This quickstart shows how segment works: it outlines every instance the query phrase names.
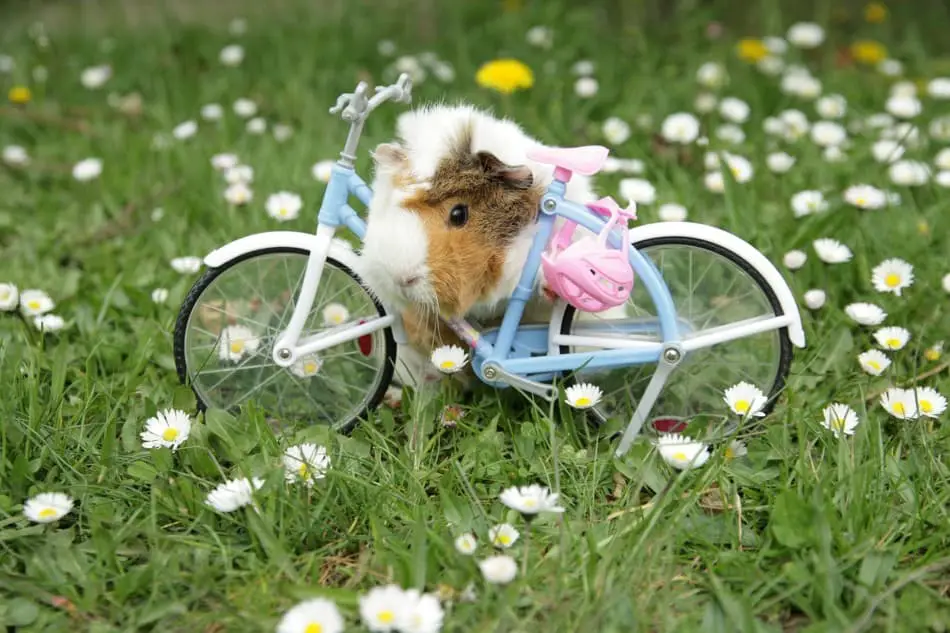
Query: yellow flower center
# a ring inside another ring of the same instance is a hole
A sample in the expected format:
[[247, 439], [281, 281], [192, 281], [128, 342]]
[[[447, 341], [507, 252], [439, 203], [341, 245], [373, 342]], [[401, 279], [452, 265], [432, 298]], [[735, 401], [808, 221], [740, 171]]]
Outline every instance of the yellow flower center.
[[879, 362], [874, 360], [868, 360], [866, 363], [868, 367], [869, 367], [876, 370], [880, 370], [881, 366]]
[[440, 369], [445, 370], [450, 370], [456, 368], [456, 363], [451, 360], [444, 360], [439, 365]]
[[680, 451], [679, 451], [672, 454], [672, 459], [676, 461], [688, 461], [688, 457], [687, 456], [684, 452]]
[[831, 424], [832, 428], [839, 431], [843, 430], [845, 427], [845, 421], [840, 418], [836, 417], [832, 419]]
[[906, 410], [904, 404], [900, 402], [895, 402], [892, 406], [894, 412], [901, 416], [905, 415]]
[[321, 624], [313, 622], [311, 622], [304, 628], [304, 633], [323, 633], [323, 628]]
[[281, 207], [278, 212], [278, 214], [282, 217], [286, 217], [289, 213], [289, 211], [285, 208]]
[[867, 204], [867, 200], [864, 196], [860, 196], [855, 199], [856, 206], [864, 206]]
[[235, 341], [230, 343], [230, 351], [235, 354], [238, 354], [242, 352], [244, 348], [244, 341]]
[[41, 518], [48, 518], [53, 517], [57, 515], [57, 511], [53, 508], [49, 507], [45, 507], [37, 514]]
[[509, 535], [505, 534], [499, 534], [497, 538], [497, 540], [500, 544], [504, 545], [508, 545], [511, 543], [511, 539]]
[[8, 95], [9, 101], [15, 104], [27, 104], [32, 98], [32, 94], [30, 89], [25, 86], [14, 86], [9, 90]]
[[306, 480], [309, 476], [309, 469], [307, 463], [302, 463], [297, 470], [299, 477]]
[[178, 437], [179, 433], [177, 429], [171, 427], [164, 430], [162, 434], [162, 440], [169, 442], [174, 441]]
[[762, 59], [768, 55], [768, 49], [762, 40], [751, 38], [741, 39], [737, 46], [737, 53], [740, 59], [749, 62], [756, 62]]
[[531, 69], [523, 63], [514, 59], [498, 59], [485, 64], [476, 72], [476, 81], [480, 86], [498, 91], [507, 94], [519, 89], [525, 89], [533, 86], [534, 78]]
[[939, 360], [941, 355], [940, 351], [932, 348], [925, 350], [924, 355], [927, 360], [932, 362]]
[[886, 345], [890, 348], [895, 349], [900, 347], [901, 343], [899, 339], [895, 338], [890, 338], [886, 340]]
[[887, 58], [887, 50], [881, 43], [871, 40], [861, 40], [852, 44], [851, 49], [852, 56], [858, 61], [866, 64], [873, 65], [877, 64]]
[[933, 407], [932, 403], [928, 400], [920, 400], [920, 408], [923, 413], [930, 413], [933, 411]]
[[591, 403], [591, 399], [585, 396], [580, 396], [582, 397], [577, 398], [576, 403], [577, 406], [589, 406]]
[[537, 503], [535, 499], [525, 499], [523, 505], [528, 508], [532, 508], [534, 507], [538, 504]]
[[318, 368], [316, 363], [313, 361], [308, 361], [303, 364], [304, 374], [310, 375], [316, 373]]
[[734, 406], [736, 411], [740, 413], [744, 413], [748, 412], [751, 406], [750, 402], [746, 400], [738, 400]]
[[27, 306], [32, 310], [38, 310], [42, 307], [40, 301], [36, 300], [32, 300], [27, 302]]
[[389, 610], [383, 610], [378, 613], [378, 619], [381, 623], [386, 624], [392, 623], [395, 619], [395, 615], [393, 611]]
[[731, 166], [730, 170], [734, 178], [738, 179], [741, 174], [741, 172], [739, 168], [735, 166]]
[[724, 456], [727, 460], [731, 460], [735, 458], [736, 456], [735, 450], [730, 446], [726, 448], [724, 452]]
[[865, 8], [864, 16], [866, 21], [870, 23], [880, 23], [886, 20], [888, 13], [887, 8], [881, 3], [877, 2], [873, 2], [868, 4]]
[[895, 273], [891, 273], [885, 276], [884, 282], [887, 286], [892, 288], [898, 286], [900, 282], [900, 276]]
[[919, 234], [926, 235], [930, 233], [930, 228], [929, 223], [925, 220], [919, 220], [917, 224], [917, 229]]

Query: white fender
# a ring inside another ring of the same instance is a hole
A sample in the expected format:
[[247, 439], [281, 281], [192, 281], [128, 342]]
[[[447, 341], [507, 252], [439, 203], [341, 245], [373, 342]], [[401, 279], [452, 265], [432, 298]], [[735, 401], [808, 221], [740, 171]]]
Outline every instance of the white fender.
[[[732, 252], [759, 273], [775, 294], [784, 314], [790, 317], [792, 321], [788, 326], [789, 338], [793, 345], [800, 348], [805, 347], [805, 337], [799, 309], [793, 293], [784, 278], [775, 266], [758, 250], [750, 244], [733, 234], [713, 226], [688, 222], [658, 222], [636, 226], [629, 231], [631, 245], [647, 240], [664, 237], [681, 237], [697, 239], [712, 243]], [[551, 323], [560, 327], [567, 304], [559, 299], [554, 306]], [[551, 343], [551, 353], [555, 353], [556, 346]]]
[[[311, 251], [316, 244], [317, 238], [315, 234], [290, 231], [272, 231], [245, 236], [220, 247], [205, 256], [204, 263], [208, 268], [218, 268], [239, 257], [255, 251], [281, 247]], [[329, 256], [344, 265], [357, 274], [359, 269], [359, 257], [348, 243], [340, 239], [334, 239], [331, 243]], [[387, 314], [397, 317], [391, 326], [396, 343], [400, 345], [405, 344], [406, 340], [398, 310], [394, 310], [380, 300]]]

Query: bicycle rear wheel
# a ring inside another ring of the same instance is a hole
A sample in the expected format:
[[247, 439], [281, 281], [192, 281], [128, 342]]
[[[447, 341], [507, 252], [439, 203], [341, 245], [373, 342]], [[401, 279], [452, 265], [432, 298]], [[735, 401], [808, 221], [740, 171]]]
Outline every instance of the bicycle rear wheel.
[[[671, 375], [653, 408], [645, 431], [662, 432], [689, 430], [708, 439], [734, 431], [738, 416], [731, 415], [723, 398], [724, 390], [742, 381], [756, 385], [768, 398], [766, 413], [772, 409], [789, 373], [792, 350], [787, 328], [781, 328], [697, 350], [687, 354]], [[737, 254], [714, 243], [691, 238], [670, 236], [645, 240], [632, 244], [655, 265], [670, 290], [681, 328], [690, 334], [754, 318], [770, 318], [784, 313], [774, 292], [757, 271]], [[649, 294], [643, 284], [636, 284], [622, 315], [582, 313], [568, 305], [559, 329], [562, 334], [634, 338], [660, 342], [659, 320]], [[572, 375], [575, 382], [590, 382], [603, 388], [604, 398], [591, 412], [596, 423], [622, 427], [629, 421], [656, 367], [652, 364], [605, 370], [580, 370]], [[590, 347], [560, 346], [560, 353], [592, 351]]]
[[[325, 424], [344, 433], [350, 431], [367, 412], [378, 405], [393, 375], [396, 345], [389, 327], [304, 357], [288, 369], [275, 364], [271, 356], [273, 345], [291, 318], [302, 282], [310, 252], [291, 248], [273, 248], [254, 251], [207, 272], [197, 281], [181, 307], [176, 324], [174, 341], [176, 365], [181, 381], [192, 386], [201, 407], [234, 410], [253, 400], [280, 424]], [[318, 292], [301, 334], [302, 338], [385, 316], [384, 310], [349, 267], [328, 257], [321, 277]]]

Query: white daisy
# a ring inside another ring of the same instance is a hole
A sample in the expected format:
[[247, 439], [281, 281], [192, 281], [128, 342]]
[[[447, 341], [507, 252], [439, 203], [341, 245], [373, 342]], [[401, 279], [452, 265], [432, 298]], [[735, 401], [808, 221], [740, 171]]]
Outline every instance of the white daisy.
[[292, 483], [300, 481], [311, 487], [316, 480], [324, 478], [330, 466], [330, 460], [325, 447], [310, 443], [305, 443], [288, 448], [283, 455], [283, 463], [285, 470], [285, 480]]
[[246, 129], [248, 133], [256, 135], [261, 135], [267, 130], [267, 123], [265, 119], [261, 117], [256, 117], [249, 120], [246, 125]]
[[302, 198], [293, 192], [282, 191], [269, 196], [266, 202], [266, 208], [268, 215], [280, 221], [289, 221], [297, 218], [302, 207]]
[[843, 195], [844, 200], [850, 204], [859, 208], [866, 209], [879, 209], [887, 205], [887, 198], [885, 192], [873, 186], [865, 184], [859, 184], [847, 188]]
[[796, 158], [785, 152], [773, 152], [767, 155], [766, 160], [767, 167], [774, 173], [787, 173], [796, 162]]
[[239, 206], [247, 204], [253, 199], [253, 192], [249, 186], [243, 182], [239, 182], [229, 185], [225, 190], [224, 195], [225, 201], [234, 206]]
[[224, 66], [234, 67], [240, 65], [244, 58], [244, 50], [242, 46], [237, 44], [233, 44], [223, 47], [219, 54], [219, 60]]
[[841, 163], [846, 161], [848, 157], [841, 148], [840, 146], [831, 146], [824, 148], [822, 153], [822, 157], [826, 162], [835, 163]]
[[811, 128], [811, 137], [813, 142], [820, 147], [836, 147], [841, 145], [847, 138], [846, 130], [843, 126], [836, 122], [832, 121], [816, 121]]
[[916, 97], [918, 90], [915, 82], [908, 80], [901, 80], [893, 83], [890, 87], [890, 96], [912, 97]]
[[699, 121], [693, 114], [685, 112], [681, 112], [667, 116], [662, 123], [660, 133], [665, 140], [675, 143], [688, 144], [696, 140], [699, 134], [700, 126]]
[[934, 175], [933, 182], [939, 186], [946, 188], [950, 188], [950, 170], [943, 170], [938, 172]]
[[243, 18], [235, 18], [228, 24], [228, 29], [229, 33], [233, 35], [238, 36], [245, 34], [247, 29], [247, 21]]
[[773, 136], [783, 136], [785, 132], [785, 123], [780, 118], [773, 116], [768, 116], [763, 121], [763, 131], [767, 134]]
[[795, 217], [802, 217], [810, 214], [822, 212], [827, 210], [829, 206], [821, 191], [813, 190], [803, 190], [793, 195], [791, 199], [791, 206]]
[[391, 584], [372, 588], [359, 598], [359, 612], [363, 625], [373, 632], [385, 632], [396, 631], [406, 608], [406, 592], [397, 585]]
[[714, 172], [708, 172], [704, 177], [704, 184], [707, 189], [708, 190], [714, 193], [723, 193], [725, 189], [725, 180], [721, 171], [716, 171]]
[[900, 350], [906, 345], [910, 338], [910, 333], [907, 329], [897, 326], [891, 326], [878, 329], [873, 335], [878, 344], [883, 348], [893, 351]]
[[887, 313], [878, 306], [874, 304], [862, 302], [850, 303], [845, 308], [845, 313], [858, 324], [867, 326], [878, 325], [887, 317]]
[[896, 140], [900, 141], [904, 145], [909, 148], [918, 148], [922, 143], [921, 138], [922, 136], [919, 128], [911, 123], [907, 122], [901, 122], [893, 125], [892, 127], [882, 130], [880, 134], [881, 138]]
[[883, 261], [872, 270], [872, 283], [875, 289], [880, 292], [891, 292], [897, 296], [901, 296], [903, 289], [912, 286], [914, 279], [913, 266], [904, 260], [896, 258], [892, 258]]
[[727, 81], [727, 74], [724, 66], [716, 62], [704, 62], [697, 70], [696, 79], [703, 87], [714, 89], [722, 86]]
[[334, 602], [321, 598], [314, 598], [300, 602], [284, 613], [276, 627], [276, 633], [342, 633], [345, 626], [345, 621]]
[[176, 257], [170, 261], [171, 267], [177, 272], [183, 274], [189, 274], [196, 273], [201, 268], [202, 262], [201, 258], [193, 256]]
[[152, 210], [150, 216], [153, 222], [157, 222], [161, 220], [164, 216], [164, 208], [159, 207]]
[[950, 272], [942, 277], [941, 283], [943, 288], [946, 292], [950, 293]]
[[264, 482], [262, 479], [255, 477], [250, 480], [245, 477], [227, 481], [219, 485], [207, 495], [205, 503], [218, 512], [229, 513], [253, 503], [253, 492], [261, 488]]
[[166, 447], [174, 451], [189, 438], [192, 421], [186, 412], [176, 409], [166, 409], [156, 413], [156, 415], [145, 421], [145, 429], [140, 435], [142, 442], [143, 448], [152, 449]]
[[881, 396], [880, 401], [881, 406], [890, 414], [896, 418], [904, 420], [918, 418], [917, 404], [914, 391], [900, 388], [890, 388]]
[[3, 148], [2, 155], [3, 162], [12, 166], [26, 166], [29, 162], [29, 156], [27, 152], [22, 146], [14, 145], [8, 145]]
[[625, 178], [620, 181], [619, 186], [620, 194], [622, 197], [639, 204], [652, 204], [656, 198], [656, 189], [649, 181], [639, 178]]
[[592, 75], [595, 71], [595, 66], [594, 61], [583, 59], [577, 61], [572, 65], [571, 70], [572, 73], [578, 76], [587, 76]]
[[456, 373], [464, 368], [468, 361], [468, 356], [463, 348], [453, 345], [444, 345], [434, 350], [431, 355], [431, 361], [434, 366], [442, 372], [448, 374]]
[[83, 70], [80, 76], [80, 81], [83, 86], [88, 89], [93, 90], [100, 88], [111, 78], [112, 74], [111, 66], [107, 65], [100, 65], [98, 66], [90, 67]]
[[14, 284], [8, 283], [0, 283], [0, 311], [11, 311], [15, 310], [19, 302], [19, 293], [17, 288]]
[[257, 111], [257, 106], [255, 102], [249, 99], [241, 98], [234, 101], [232, 108], [235, 113], [242, 118], [249, 118], [255, 115]]
[[103, 166], [101, 160], [96, 158], [88, 158], [82, 160], [75, 164], [72, 170], [73, 178], [81, 182], [86, 182], [97, 178], [101, 175]]
[[293, 129], [289, 124], [278, 123], [273, 126], [272, 132], [274, 137], [277, 142], [284, 142], [290, 139], [293, 134]]
[[793, 109], [788, 109], [778, 113], [778, 120], [781, 125], [781, 136], [788, 141], [795, 141], [807, 134], [810, 128], [810, 123], [806, 115], [799, 110]]
[[50, 523], [58, 520], [67, 514], [72, 510], [74, 503], [72, 498], [62, 493], [41, 493], [25, 501], [23, 508], [23, 514], [31, 521], [37, 523]]
[[609, 144], [614, 145], [620, 145], [630, 138], [631, 132], [630, 124], [618, 117], [610, 117], [604, 121], [602, 128], [602, 133]]
[[824, 119], [839, 119], [845, 116], [847, 109], [847, 101], [841, 94], [827, 94], [816, 100], [815, 105], [816, 112]]
[[505, 522], [504, 524], [496, 525], [489, 529], [489, 539], [494, 546], [502, 548], [511, 548], [521, 535], [515, 527]]
[[312, 172], [313, 177], [318, 180], [325, 183], [329, 182], [335, 162], [331, 160], [322, 160], [313, 165]]
[[932, 346], [928, 348], [924, 351], [924, 355], [925, 359], [931, 362], [936, 362], [941, 358], [943, 350], [943, 342], [941, 341], [936, 343]]
[[918, 116], [922, 110], [921, 102], [915, 96], [906, 94], [894, 94], [888, 98], [884, 108], [893, 116], [903, 119], [909, 119]]
[[323, 362], [321, 358], [315, 354], [311, 354], [299, 358], [291, 365], [290, 370], [295, 376], [302, 378], [309, 378], [318, 374], [323, 366]]
[[553, 43], [553, 32], [549, 27], [538, 25], [529, 29], [526, 34], [526, 41], [530, 44], [537, 47], [546, 49], [551, 47]]
[[415, 589], [408, 589], [406, 593], [406, 606], [402, 613], [398, 628], [401, 633], [440, 633], [444, 617], [444, 612], [437, 596], [430, 593], [421, 593]]
[[784, 266], [791, 270], [798, 270], [807, 262], [807, 255], [804, 251], [798, 250], [790, 250], [783, 257], [783, 262]]
[[35, 316], [33, 319], [34, 326], [38, 331], [50, 333], [60, 331], [65, 325], [65, 320], [61, 316], [53, 314], [45, 314], [43, 315]]
[[578, 409], [585, 409], [593, 407], [599, 402], [603, 395], [602, 391], [598, 386], [587, 383], [580, 383], [582, 384], [572, 385], [566, 389], [566, 402], [572, 407]]
[[563, 513], [565, 508], [557, 505], [559, 494], [550, 492], [548, 488], [535, 484], [527, 486], [511, 487], [505, 490], [500, 494], [499, 499], [504, 505], [519, 512], [523, 515], [532, 515], [544, 512]]
[[745, 134], [740, 126], [733, 124], [724, 124], [717, 127], [715, 131], [715, 135], [717, 139], [733, 145], [742, 143], [745, 139]]
[[215, 170], [224, 172], [239, 165], [239, 159], [234, 153], [220, 153], [212, 156], [211, 159], [211, 165]]
[[210, 103], [202, 106], [200, 110], [200, 115], [204, 120], [215, 121], [222, 119], [224, 114], [224, 109], [219, 103]]
[[505, 555], [498, 555], [484, 559], [478, 563], [481, 572], [486, 582], [493, 584], [508, 584], [517, 576], [517, 564], [515, 560], [509, 556]]
[[825, 37], [824, 29], [820, 25], [810, 22], [799, 22], [792, 25], [788, 30], [786, 34], [786, 40], [792, 45], [798, 48], [805, 49], [812, 49], [821, 45]]
[[744, 183], [749, 181], [754, 175], [752, 164], [749, 160], [742, 156], [735, 154], [725, 153], [725, 163], [733, 178], [738, 183]]
[[575, 94], [582, 98], [590, 98], [597, 94], [599, 87], [598, 81], [594, 77], [585, 76], [577, 79], [574, 85]]
[[477, 546], [477, 542], [473, 534], [469, 533], [464, 533], [457, 537], [454, 542], [455, 549], [460, 553], [464, 555], [473, 555]]
[[939, 150], [934, 159], [934, 165], [941, 170], [950, 170], [950, 147]]
[[812, 289], [804, 292], [803, 299], [806, 306], [807, 307], [812, 310], [817, 310], [823, 307], [826, 302], [826, 294], [824, 290], [818, 289]]
[[723, 455], [726, 460], [732, 460], [740, 458], [748, 454], [748, 450], [745, 444], [738, 440], [731, 440], [726, 446], [723, 452]]
[[220, 335], [219, 358], [223, 361], [227, 361], [236, 362], [241, 360], [248, 354], [253, 354], [258, 348], [260, 344], [260, 340], [256, 334], [246, 326], [240, 325], [230, 325], [223, 329]]
[[0, 54], [0, 74], [7, 74], [11, 73], [16, 66], [15, 60], [10, 55], [4, 54]]
[[917, 186], [922, 185], [928, 182], [930, 178], [930, 170], [927, 164], [920, 161], [910, 160], [900, 160], [890, 165], [889, 170], [889, 176], [892, 182], [898, 185], [905, 186]]
[[164, 288], [155, 288], [151, 294], [151, 298], [153, 302], [159, 304], [164, 303], [168, 299], [169, 293], [168, 289]]
[[884, 75], [890, 77], [896, 77], [901, 75], [904, 69], [903, 65], [900, 61], [892, 59], [884, 59], [877, 65], [877, 71]]
[[751, 110], [749, 104], [742, 100], [734, 97], [724, 97], [719, 104], [719, 113], [725, 119], [734, 123], [744, 123], [748, 118]]
[[51, 297], [44, 291], [36, 289], [28, 289], [20, 292], [19, 299], [20, 309], [24, 316], [31, 317], [45, 314], [51, 311], [55, 308], [55, 304]]
[[891, 361], [881, 350], [872, 349], [859, 354], [857, 357], [862, 370], [871, 375], [878, 376], [882, 374], [890, 365]]
[[928, 95], [935, 99], [941, 100], [950, 99], [950, 78], [944, 77], [938, 77], [929, 81], [927, 85], [927, 91]]
[[837, 240], [830, 238], [820, 238], [813, 241], [813, 247], [819, 259], [826, 263], [832, 264], [848, 262], [852, 259], [853, 254], [849, 247]]
[[873, 144], [871, 148], [872, 155], [877, 162], [884, 163], [891, 163], [901, 158], [905, 151], [905, 147], [898, 141], [890, 139], [880, 139]]
[[782, 73], [785, 68], [785, 61], [779, 57], [772, 55], [768, 55], [756, 61], [756, 68], [765, 75], [772, 76], [776, 76]]
[[688, 213], [686, 207], [680, 204], [674, 203], [666, 203], [657, 208], [657, 216], [661, 221], [672, 222], [680, 222], [686, 220]]
[[657, 449], [660, 455], [667, 464], [679, 470], [699, 468], [707, 462], [710, 456], [708, 446], [700, 442], [695, 441], [688, 437], [678, 434], [661, 434], [656, 443]]
[[822, 425], [827, 428], [837, 437], [844, 435], [853, 435], [856, 427], [860, 421], [856, 412], [847, 405], [838, 403], [833, 403], [823, 409], [823, 418]]
[[762, 417], [765, 415], [762, 410], [767, 403], [767, 399], [764, 393], [756, 386], [746, 382], [740, 382], [725, 390], [724, 395], [724, 401], [734, 413], [741, 416]]
[[935, 418], [941, 415], [947, 408], [947, 399], [935, 389], [928, 387], [919, 387], [915, 389], [915, 395], [918, 407], [919, 413], [926, 417]]
[[393, 41], [386, 39], [380, 40], [377, 44], [377, 51], [381, 56], [386, 57], [391, 57], [395, 54], [397, 50], [397, 46]]
[[780, 88], [784, 93], [806, 99], [813, 99], [821, 94], [822, 86], [821, 81], [811, 75], [795, 73], [787, 73], [781, 78]]
[[186, 140], [192, 137], [197, 133], [198, 127], [197, 122], [189, 120], [177, 125], [172, 131], [172, 136], [178, 140]]
[[696, 95], [694, 102], [694, 107], [698, 113], [709, 113], [716, 109], [718, 103], [718, 99], [714, 94], [706, 92], [702, 92]]

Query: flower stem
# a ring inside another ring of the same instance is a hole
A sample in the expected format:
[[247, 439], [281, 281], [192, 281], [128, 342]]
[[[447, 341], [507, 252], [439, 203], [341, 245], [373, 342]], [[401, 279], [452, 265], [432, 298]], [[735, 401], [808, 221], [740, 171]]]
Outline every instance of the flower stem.
[[522, 579], [526, 578], [528, 560], [530, 547], [531, 527], [531, 520], [526, 520], [524, 544], [521, 573]]

